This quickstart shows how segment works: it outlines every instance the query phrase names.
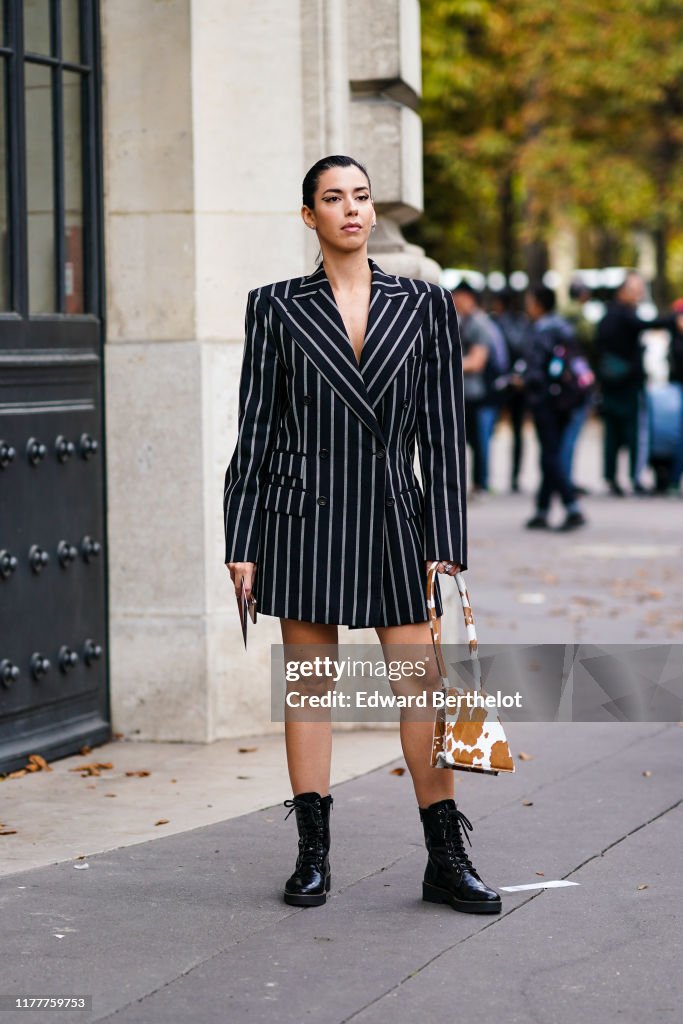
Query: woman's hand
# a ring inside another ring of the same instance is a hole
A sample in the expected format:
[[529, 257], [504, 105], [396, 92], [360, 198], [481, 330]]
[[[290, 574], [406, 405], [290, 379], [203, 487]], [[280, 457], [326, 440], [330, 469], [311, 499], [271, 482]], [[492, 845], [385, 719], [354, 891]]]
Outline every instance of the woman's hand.
[[239, 599], [241, 588], [241, 578], [244, 577], [245, 593], [248, 599], [251, 597], [253, 582], [257, 567], [257, 563], [245, 562], [230, 562], [226, 564], [235, 588], [235, 594]]
[[[437, 572], [443, 574], [454, 575], [460, 571], [460, 565], [446, 561], [439, 561], [437, 565]], [[427, 560], [425, 564], [427, 569], [434, 560]]]

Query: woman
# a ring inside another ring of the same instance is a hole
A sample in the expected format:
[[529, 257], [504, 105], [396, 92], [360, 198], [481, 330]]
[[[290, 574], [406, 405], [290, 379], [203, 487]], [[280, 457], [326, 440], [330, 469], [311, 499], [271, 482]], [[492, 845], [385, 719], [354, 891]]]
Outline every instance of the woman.
[[[243, 576], [246, 594], [255, 596], [259, 613], [280, 616], [283, 644], [307, 648], [338, 643], [338, 625], [375, 628], [382, 645], [398, 643], [431, 644], [425, 589], [426, 563], [440, 559], [438, 572], [452, 574], [466, 567], [465, 468], [461, 352], [456, 313], [447, 291], [435, 285], [385, 274], [367, 255], [367, 240], [376, 223], [368, 171], [350, 156], [331, 156], [318, 161], [304, 178], [302, 219], [319, 241], [323, 261], [312, 275], [258, 288], [249, 293], [240, 392], [238, 441], [226, 475], [224, 502], [227, 566], [237, 593]], [[429, 855], [422, 897], [468, 912], [499, 912], [500, 895], [484, 885], [465, 853], [462, 827], [473, 827], [453, 802], [453, 775], [447, 770], [430, 768], [432, 723], [401, 720], [401, 744], [413, 781]], [[321, 906], [330, 888], [329, 847], [331, 724], [322, 720], [285, 722], [286, 750], [294, 800], [284, 802], [296, 811], [300, 854], [283, 896], [289, 905]], [[413, 469], [416, 438], [424, 486], [424, 498]], [[436, 613], [442, 614], [440, 591], [436, 585]]]

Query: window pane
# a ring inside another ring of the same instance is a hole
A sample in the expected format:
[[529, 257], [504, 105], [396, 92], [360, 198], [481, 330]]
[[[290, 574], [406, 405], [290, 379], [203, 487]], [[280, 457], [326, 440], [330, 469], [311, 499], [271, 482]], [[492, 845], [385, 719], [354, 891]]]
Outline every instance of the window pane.
[[51, 51], [50, 42], [50, 0], [24, 0], [24, 45], [26, 51], [49, 55]]
[[81, 59], [80, 54], [79, 0], [61, 0], [62, 22], [62, 60], [73, 63], [80, 63]]
[[65, 241], [65, 313], [72, 314], [84, 312], [83, 289], [83, 185], [82, 162], [81, 109], [82, 77], [78, 72], [63, 72], [64, 144]]
[[0, 310], [7, 311], [10, 307], [9, 237], [8, 210], [8, 183], [7, 179], [8, 153], [5, 112], [6, 108], [6, 63], [4, 59], [0, 59]]
[[26, 90], [26, 139], [29, 285], [29, 309], [32, 314], [53, 312], [55, 307], [54, 189], [51, 73], [49, 68], [26, 62], [25, 70]]

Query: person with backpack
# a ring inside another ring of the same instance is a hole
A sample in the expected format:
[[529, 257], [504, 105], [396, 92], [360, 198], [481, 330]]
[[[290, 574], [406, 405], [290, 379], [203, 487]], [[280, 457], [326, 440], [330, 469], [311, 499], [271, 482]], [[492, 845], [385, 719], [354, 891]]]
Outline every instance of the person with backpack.
[[572, 485], [566, 474], [561, 456], [562, 442], [574, 410], [586, 400], [585, 394], [593, 379], [587, 363], [581, 357], [573, 329], [567, 321], [555, 313], [556, 302], [555, 293], [543, 284], [528, 290], [525, 303], [530, 322], [527, 338], [523, 376], [526, 399], [532, 414], [541, 450], [541, 483], [537, 493], [535, 514], [525, 524], [528, 529], [549, 529], [548, 516], [553, 495], [558, 494], [565, 507], [565, 519], [557, 529], [564, 532], [583, 526], [586, 521]]

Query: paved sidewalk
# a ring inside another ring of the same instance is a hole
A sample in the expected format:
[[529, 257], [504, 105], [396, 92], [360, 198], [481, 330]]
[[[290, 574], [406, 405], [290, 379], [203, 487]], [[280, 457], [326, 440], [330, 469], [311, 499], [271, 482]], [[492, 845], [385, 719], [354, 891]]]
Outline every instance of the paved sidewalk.
[[[681, 768], [682, 729], [676, 725], [524, 725], [509, 730], [513, 749], [531, 754], [512, 777], [457, 777], [457, 800], [474, 825], [472, 856], [484, 879], [495, 887], [569, 878], [578, 886], [503, 894], [503, 913], [493, 918], [462, 914], [420, 901], [420, 883], [426, 857], [408, 774], [396, 777], [387, 766], [333, 788], [332, 893], [324, 908], [296, 909], [283, 904], [280, 890], [296, 856], [295, 825], [280, 806], [88, 858], [86, 870], [68, 862], [5, 876], [0, 882], [4, 941], [0, 992], [93, 994], [93, 1013], [60, 1012], [59, 1021], [110, 1021], [114, 1024], [167, 1024], [235, 1022], [406, 1024], [425, 1017], [572, 1024], [585, 1018], [601, 1022], [676, 1021], [681, 1003], [683, 787]], [[22, 1018], [44, 1024], [45, 1013], [25, 1012]]]
[[[0, 901], [5, 941], [0, 965], [0, 994], [93, 994], [93, 1013], [60, 1012], [59, 1021], [110, 1021], [114, 1024], [292, 1022], [381, 1024], [461, 1018], [542, 1024], [671, 1022], [680, 1016], [683, 895], [683, 728], [677, 724], [515, 724], [507, 727], [517, 769], [513, 777], [456, 776], [458, 803], [474, 823], [472, 858], [487, 882], [496, 888], [568, 878], [578, 886], [503, 893], [503, 914], [483, 919], [420, 901], [425, 855], [409, 774], [393, 775], [390, 768], [403, 764], [396, 731], [340, 733], [335, 737], [332, 890], [327, 906], [302, 910], [284, 905], [280, 892], [296, 856], [296, 829], [280, 803], [289, 794], [282, 736], [269, 736], [202, 745], [114, 743], [52, 765], [54, 770], [0, 783], [0, 821], [18, 832], [0, 838]], [[683, 502], [676, 498], [612, 499], [601, 492], [594, 423], [581, 441], [577, 477], [594, 491], [584, 502], [589, 526], [570, 535], [524, 531], [534, 483], [533, 446], [527, 454], [522, 482], [526, 494], [491, 494], [470, 502], [470, 589], [480, 642], [683, 643]], [[462, 641], [462, 617], [454, 588], [445, 581], [445, 642]], [[502, 487], [508, 437], [501, 429], [494, 445], [494, 486]], [[95, 761], [113, 762], [98, 778], [82, 778], [68, 768]], [[45, 1024], [45, 1013], [22, 1011], [25, 1019]], [[126, 771], [143, 769], [149, 777], [126, 776]]]
[[[0, 822], [17, 833], [0, 837], [0, 876], [135, 844], [233, 818], [291, 796], [283, 735], [278, 734], [220, 741], [210, 744], [136, 742], [123, 740], [101, 745], [85, 755], [77, 755], [52, 762], [51, 769], [0, 782]], [[338, 784], [385, 764], [401, 753], [398, 725], [370, 731], [336, 731], [332, 767], [332, 784]], [[82, 766], [103, 764], [99, 776], [77, 771]]]

